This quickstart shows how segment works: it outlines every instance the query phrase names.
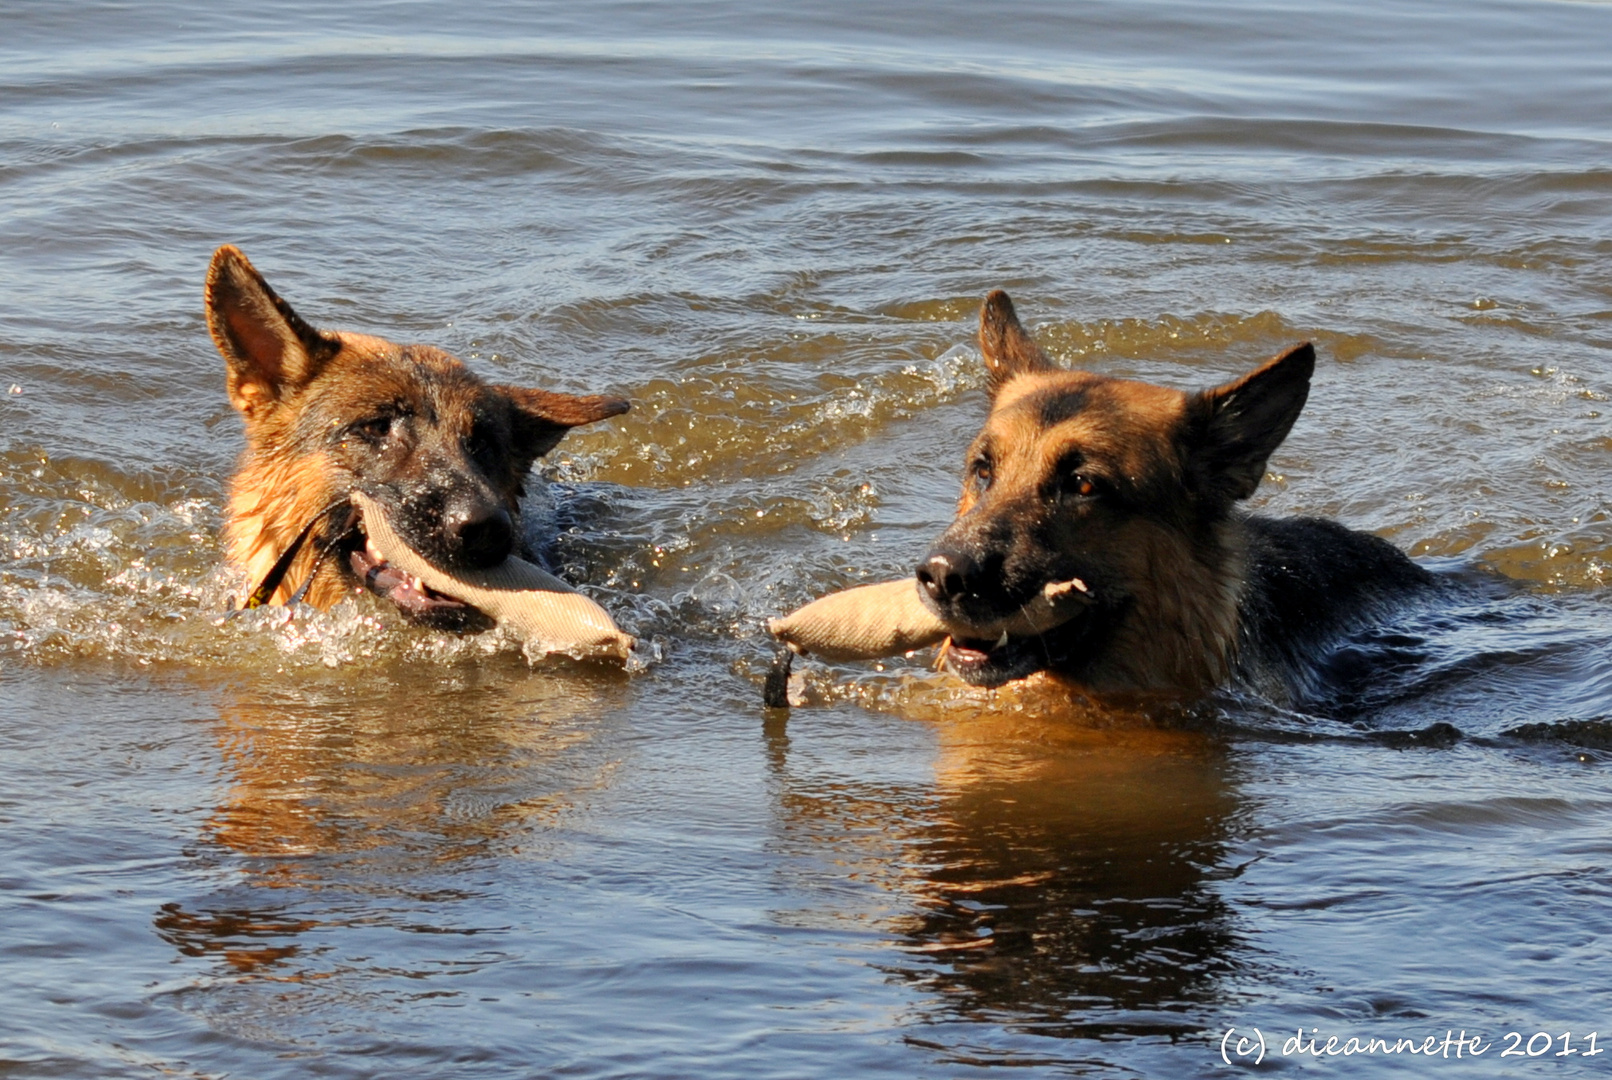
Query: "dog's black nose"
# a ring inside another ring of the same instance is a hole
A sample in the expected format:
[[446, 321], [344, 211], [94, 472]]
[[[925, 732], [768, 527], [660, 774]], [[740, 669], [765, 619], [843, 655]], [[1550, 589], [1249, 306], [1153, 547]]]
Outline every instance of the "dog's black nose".
[[921, 586], [934, 601], [943, 602], [955, 599], [964, 594], [977, 569], [974, 560], [968, 556], [957, 552], [933, 552], [916, 568], [916, 576]]
[[461, 564], [478, 569], [490, 568], [503, 562], [511, 552], [514, 536], [513, 523], [508, 511], [500, 506], [475, 505], [467, 501], [447, 508], [443, 520], [444, 535], [451, 553]]

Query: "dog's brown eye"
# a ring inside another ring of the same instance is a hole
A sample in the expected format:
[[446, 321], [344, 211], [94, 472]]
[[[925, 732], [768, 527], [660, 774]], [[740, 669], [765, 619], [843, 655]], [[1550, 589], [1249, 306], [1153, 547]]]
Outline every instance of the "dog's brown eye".
[[393, 424], [393, 418], [389, 414], [370, 418], [353, 425], [347, 430], [368, 442], [377, 444], [384, 440], [390, 432]]
[[1065, 478], [1063, 488], [1065, 493], [1082, 498], [1089, 498], [1095, 496], [1098, 491], [1098, 486], [1091, 478], [1079, 473], [1072, 473]]
[[982, 492], [990, 488], [993, 478], [993, 468], [991, 462], [987, 459], [978, 459], [970, 464], [969, 471], [970, 482], [977, 492]]

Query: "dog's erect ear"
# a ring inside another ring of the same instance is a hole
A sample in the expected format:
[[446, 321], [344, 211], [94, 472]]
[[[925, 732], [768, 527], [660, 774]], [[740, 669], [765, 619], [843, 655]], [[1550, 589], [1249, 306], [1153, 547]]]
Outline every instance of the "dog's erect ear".
[[579, 396], [537, 389], [497, 386], [497, 390], [507, 396], [513, 405], [513, 436], [518, 453], [530, 462], [552, 450], [570, 428], [626, 413], [631, 405], [624, 399], [602, 395]]
[[996, 290], [988, 295], [981, 308], [979, 333], [981, 348], [990, 379], [990, 392], [993, 398], [1003, 384], [1015, 375], [1027, 372], [1054, 369], [1053, 365], [1018, 320], [1012, 303], [1006, 291]]
[[307, 324], [278, 296], [237, 248], [227, 245], [216, 250], [207, 275], [205, 293], [208, 324], [212, 337], [227, 363], [227, 389], [232, 405], [246, 415], [305, 385], [341, 346]]
[[1307, 342], [1290, 349], [1244, 377], [1227, 384], [1191, 396], [1187, 411], [1190, 468], [1199, 490], [1217, 498], [1233, 501], [1250, 497], [1262, 479], [1268, 459], [1289, 433], [1307, 398], [1316, 359], [1313, 346]]

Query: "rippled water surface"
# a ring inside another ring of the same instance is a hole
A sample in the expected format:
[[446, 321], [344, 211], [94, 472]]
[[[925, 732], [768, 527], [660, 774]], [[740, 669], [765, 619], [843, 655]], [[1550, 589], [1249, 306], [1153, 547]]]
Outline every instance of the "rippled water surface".
[[[1242, 1037], [1270, 1040], [1259, 1070], [1346, 1069], [1350, 1075], [1599, 1075], [1612, 1042], [1612, 88], [1612, 7], [1591, 3], [527, 4], [210, 5], [174, 3], [0, 6], [0, 1077], [492, 1077], [1201, 1076], [1227, 1072]], [[1264, 512], [1327, 514], [1390, 538], [1454, 581], [1448, 600], [1359, 645], [1368, 677], [1351, 696], [1309, 713], [1235, 697], [1155, 714], [957, 687], [925, 662], [803, 667], [809, 704], [786, 715], [760, 709], [764, 618], [837, 586], [905, 574], [949, 516], [963, 450], [985, 410], [973, 318], [990, 288], [1006, 287], [1059, 362], [1188, 388], [1223, 380], [1304, 337], [1322, 354], [1310, 403], [1255, 499]], [[219, 618], [235, 583], [219, 573], [222, 491], [242, 442], [200, 308], [207, 257], [235, 242], [312, 322], [442, 345], [499, 380], [631, 397], [632, 413], [568, 438], [533, 485], [533, 539], [660, 655], [633, 674], [527, 660], [511, 642], [404, 629], [376, 606]], [[1483, 1056], [1357, 1056], [1331, 1067], [1281, 1043], [1301, 1031], [1314, 1040], [1480, 1035]]]

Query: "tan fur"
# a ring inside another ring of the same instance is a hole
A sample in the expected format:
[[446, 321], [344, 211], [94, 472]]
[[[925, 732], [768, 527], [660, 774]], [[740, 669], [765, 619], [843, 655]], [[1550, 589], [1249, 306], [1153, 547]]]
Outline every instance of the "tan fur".
[[[498, 517], [499, 545], [518, 534], [519, 494], [532, 461], [553, 447], [569, 428], [620, 414], [629, 408], [621, 399], [486, 384], [446, 351], [427, 345], [405, 345], [362, 333], [315, 330], [272, 290], [239, 250], [227, 245], [215, 252], [204, 289], [209, 332], [225, 361], [227, 395], [244, 422], [246, 445], [230, 487], [225, 537], [226, 557], [248, 591], [257, 586], [308, 524], [327, 508], [336, 507], [304, 546], [267, 602], [286, 603], [314, 571], [322, 536], [334, 543], [350, 537], [342, 503], [355, 489], [386, 493], [420, 539], [441, 540], [446, 499], [458, 498], [454, 528]], [[338, 550], [323, 559], [304, 599], [325, 608], [360, 586], [345, 557]]]
[[[287, 457], [292, 431], [300, 417], [292, 399], [282, 402], [259, 382], [240, 379], [230, 371], [226, 390], [245, 421], [246, 448], [230, 485], [229, 513], [224, 530], [226, 557], [232, 566], [239, 568], [247, 589], [264, 577], [307, 522], [342, 492], [342, 482], [324, 456]], [[327, 376], [339, 376], [362, 395], [375, 398], [394, 396], [407, 389], [373, 373], [378, 361], [400, 347], [384, 338], [352, 332], [327, 332], [341, 347], [322, 369]], [[303, 600], [321, 609], [336, 603], [354, 587], [332, 569], [319, 573]], [[284, 604], [312, 569], [317, 552], [309, 545], [298, 555], [284, 581], [266, 602]]]
[[1188, 545], [1157, 530], [1137, 538], [1130, 571], [1155, 587], [1136, 592], [1134, 614], [1117, 633], [1112, 663], [1091, 675], [1092, 690], [1205, 690], [1228, 679], [1235, 656], [1239, 604], [1243, 582], [1240, 537], [1234, 528], [1223, 526], [1217, 539], [1226, 558], [1218, 567], [1203, 564]]
[[[224, 528], [226, 555], [230, 565], [238, 569], [247, 589], [262, 580], [308, 520], [332, 499], [337, 489], [323, 458], [284, 459], [266, 454], [253, 454], [250, 443], [241, 468], [230, 484], [229, 515]], [[322, 573], [310, 588], [305, 600], [316, 607], [327, 607], [339, 601], [350, 587], [335, 573]], [[286, 603], [297, 586], [311, 571], [316, 552], [306, 546], [293, 563], [291, 571], [269, 600], [273, 604]]]
[[996, 686], [1040, 671], [1098, 692], [1199, 692], [1228, 680], [1237, 664], [1251, 549], [1246, 524], [1231, 508], [1256, 488], [1266, 461], [1303, 407], [1314, 350], [1301, 344], [1233, 383], [1195, 393], [1056, 367], [1020, 323], [1005, 292], [988, 296], [980, 316], [980, 344], [989, 380], [991, 412], [967, 453], [957, 516], [916, 569], [923, 604], [947, 627], [946, 665], [975, 685]]
[[[1226, 679], [1234, 655], [1242, 572], [1240, 535], [1229, 523], [1220, 526], [1208, 553], [1179, 532], [1139, 516], [1124, 523], [1102, 550], [1110, 575], [1147, 586], [1135, 591], [1132, 615], [1117, 635], [1113, 662], [1091, 674], [1094, 690], [1129, 689], [1206, 688]], [[994, 497], [1009, 502], [1019, 495], [1023, 506], [1040, 506], [1036, 493], [1067, 454], [1077, 451], [1089, 459], [1110, 464], [1115, 473], [1135, 481], [1160, 468], [1159, 446], [1168, 446], [1171, 433], [1181, 423], [1187, 399], [1181, 391], [1138, 382], [1110, 379], [1084, 372], [1038, 371], [1015, 374], [1001, 387], [984, 428], [997, 452]], [[1033, 402], [1043, 391], [1085, 390], [1090, 404], [1079, 415], [1050, 427], [1040, 424]], [[958, 516], [968, 513], [979, 499], [975, 492], [966, 489], [959, 502]], [[1163, 458], [1166, 476], [1180, 478], [1180, 463]]]

